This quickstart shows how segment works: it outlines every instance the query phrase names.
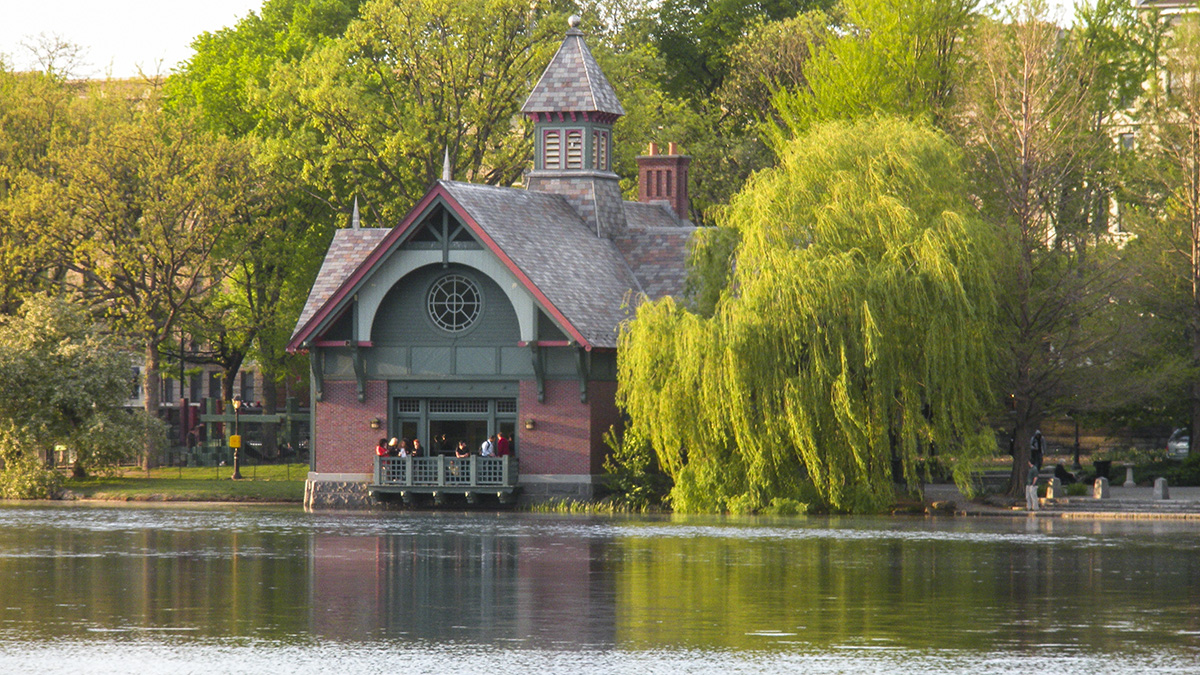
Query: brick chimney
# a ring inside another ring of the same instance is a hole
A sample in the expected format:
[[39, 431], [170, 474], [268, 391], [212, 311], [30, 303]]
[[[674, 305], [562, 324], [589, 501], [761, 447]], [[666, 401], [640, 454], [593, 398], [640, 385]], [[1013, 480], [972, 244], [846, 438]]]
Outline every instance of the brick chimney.
[[687, 189], [688, 181], [688, 167], [692, 157], [678, 154], [676, 143], [668, 143], [667, 155], [658, 154], [659, 149], [657, 143], [650, 143], [646, 155], [637, 157], [639, 183], [639, 201], [643, 203], [666, 203], [680, 220], [687, 220], [690, 216], [689, 210], [690, 206]]

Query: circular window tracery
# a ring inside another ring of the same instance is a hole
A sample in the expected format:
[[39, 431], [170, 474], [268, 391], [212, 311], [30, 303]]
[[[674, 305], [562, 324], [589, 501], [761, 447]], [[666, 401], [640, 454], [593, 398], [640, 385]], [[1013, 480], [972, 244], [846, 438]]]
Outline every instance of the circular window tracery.
[[479, 288], [471, 279], [459, 274], [450, 274], [440, 278], [431, 286], [427, 298], [427, 307], [430, 318], [441, 329], [454, 333], [465, 331], [475, 323], [481, 312], [482, 298]]

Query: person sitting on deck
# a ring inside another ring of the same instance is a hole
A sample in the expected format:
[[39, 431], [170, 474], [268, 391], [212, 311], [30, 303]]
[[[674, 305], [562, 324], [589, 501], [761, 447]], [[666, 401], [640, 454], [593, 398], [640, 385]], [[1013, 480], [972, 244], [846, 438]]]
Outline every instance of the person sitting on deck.
[[409, 448], [407, 439], [400, 439], [399, 443], [398, 456], [404, 458], [411, 456], [411, 453]]
[[399, 451], [400, 447], [398, 438], [392, 437], [388, 443], [387, 448], [388, 452], [388, 456], [399, 456]]
[[414, 438], [412, 442], [412, 446], [411, 450], [410, 455], [414, 457], [418, 457], [422, 455], [422, 450], [421, 445], [419, 439]]
[[465, 441], [459, 440], [455, 453], [455, 457], [460, 458], [464, 458], [469, 457], [470, 453]]

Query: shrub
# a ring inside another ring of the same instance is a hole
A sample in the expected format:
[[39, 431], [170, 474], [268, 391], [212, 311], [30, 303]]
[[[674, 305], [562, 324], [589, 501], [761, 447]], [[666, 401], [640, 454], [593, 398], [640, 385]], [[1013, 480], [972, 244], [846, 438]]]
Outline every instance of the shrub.
[[670, 487], [669, 478], [659, 469], [656, 456], [649, 443], [634, 430], [630, 429], [621, 437], [617, 436], [615, 429], [611, 428], [604, 434], [604, 441], [611, 451], [603, 466], [609, 477], [607, 486], [616, 501], [632, 511], [644, 511], [652, 507], [661, 505]]

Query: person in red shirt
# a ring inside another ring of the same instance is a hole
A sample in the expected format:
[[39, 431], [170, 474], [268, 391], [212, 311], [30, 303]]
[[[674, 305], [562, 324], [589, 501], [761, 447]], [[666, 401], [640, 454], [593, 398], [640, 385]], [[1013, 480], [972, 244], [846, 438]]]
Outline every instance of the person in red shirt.
[[511, 440], [503, 433], [497, 433], [496, 452], [496, 456], [502, 457], [512, 454]]
[[387, 440], [386, 438], [381, 438], [378, 443], [375, 449], [376, 454], [381, 457], [388, 455]]

